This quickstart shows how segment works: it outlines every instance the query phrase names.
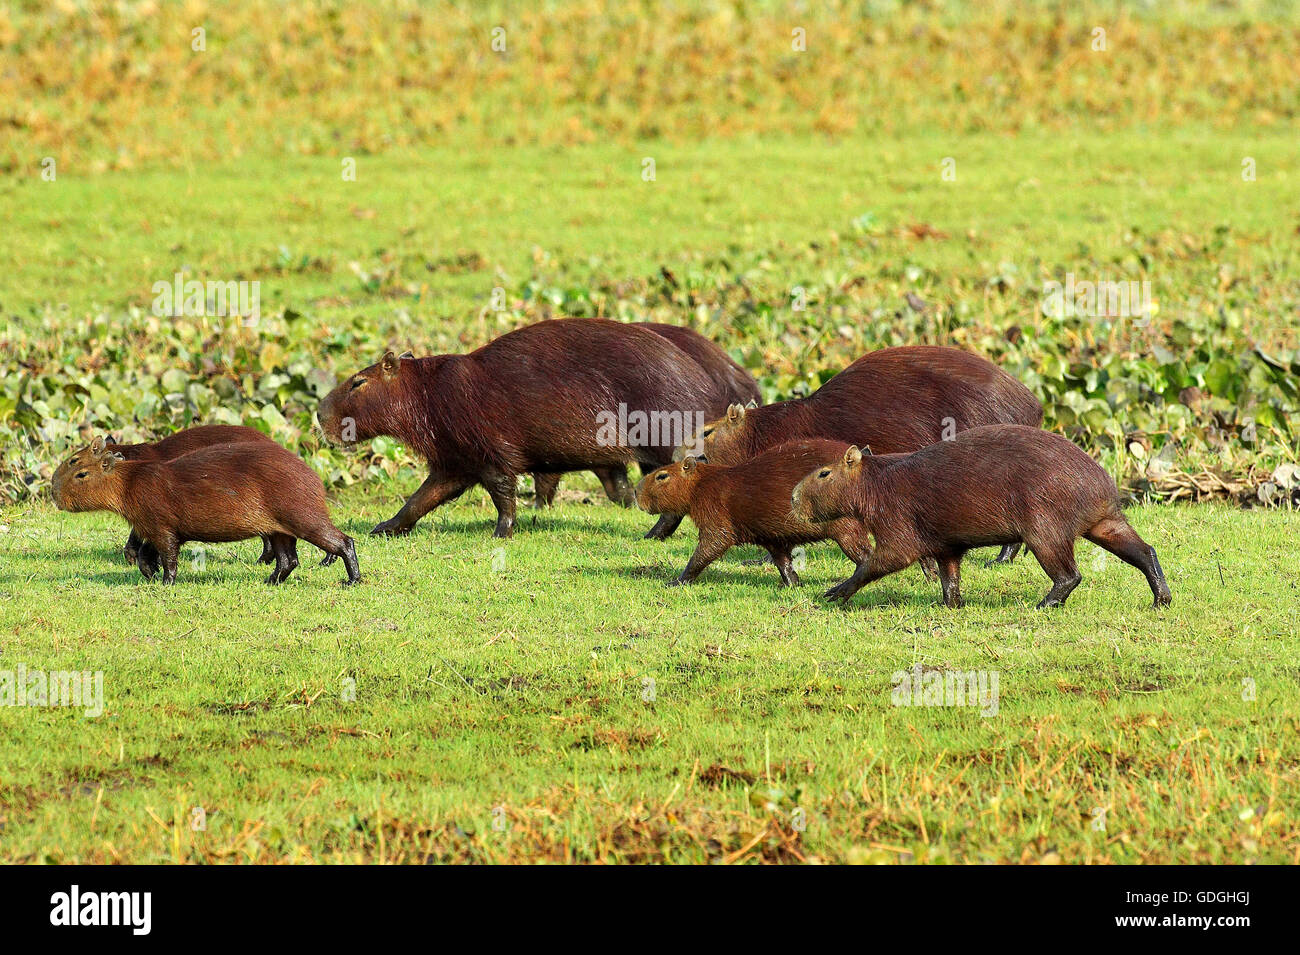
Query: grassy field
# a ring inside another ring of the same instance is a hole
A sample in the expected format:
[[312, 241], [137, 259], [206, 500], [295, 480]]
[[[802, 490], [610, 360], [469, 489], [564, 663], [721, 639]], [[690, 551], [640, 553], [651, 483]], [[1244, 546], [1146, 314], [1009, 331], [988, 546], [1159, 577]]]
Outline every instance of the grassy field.
[[[339, 570], [305, 564], [282, 589], [262, 588], [255, 542], [209, 548], [201, 572], [186, 558], [176, 588], [144, 584], [120, 560], [117, 518], [57, 515], [44, 505], [3, 513], [4, 660], [33, 668], [102, 670], [107, 707], [98, 719], [65, 709], [8, 709], [0, 754], [5, 860], [102, 861], [746, 860], [1172, 862], [1295, 862], [1296, 719], [1294, 517], [1277, 512], [1146, 506], [1130, 517], [1159, 551], [1175, 594], [1172, 608], [1156, 613], [1141, 575], [1085, 543], [1079, 546], [1084, 583], [1061, 611], [1033, 610], [1049, 582], [1031, 559], [995, 569], [968, 560], [965, 610], [946, 611], [916, 568], [866, 589], [846, 611], [826, 606], [817, 595], [851, 569], [834, 549], [810, 548], [803, 590], [780, 590], [773, 567], [743, 567], [737, 550], [690, 589], [665, 589], [692, 548], [688, 532], [666, 544], [636, 539], [646, 515], [578, 501], [526, 519], [515, 540], [491, 541], [489, 502], [479, 494], [436, 515], [406, 540], [362, 540], [363, 587], [341, 588]], [[892, 673], [914, 667], [998, 673], [997, 715], [970, 708], [891, 706]], [[391, 492], [346, 495], [336, 508], [343, 527], [359, 537], [397, 503]], [[195, 806], [206, 810], [206, 831], [190, 829]]]
[[[413, 3], [213, 4], [18, 4], [0, 11], [0, 104], [0, 244], [0, 674], [48, 670], [102, 672], [104, 710], [0, 705], [0, 862], [375, 861], [1300, 862], [1300, 667], [1296, 505], [1300, 504], [1300, 142], [1295, 135], [1296, 10], [1280, 2], [1115, 4], [880, 2], [807, 11], [780, 2], [645, 10], [619, 0], [420, 11]], [[832, 546], [811, 547], [797, 592], [738, 549], [690, 588], [666, 589], [695, 542], [689, 524], [667, 544], [640, 539], [651, 519], [606, 503], [588, 474], [566, 477], [557, 509], [524, 513], [513, 541], [490, 540], [492, 509], [480, 490], [429, 516], [404, 540], [366, 537], [424, 477], [406, 449], [383, 438], [351, 451], [325, 445], [311, 425], [320, 395], [386, 350], [464, 351], [522, 324], [571, 314], [675, 322], [712, 336], [757, 377], [768, 401], [806, 393], [870, 348], [925, 341], [986, 353], [1040, 395], [1048, 425], [1085, 446], [1126, 488], [1133, 525], [1160, 551], [1174, 605], [1155, 612], [1141, 574], [1081, 541], [1083, 583], [1063, 610], [1035, 611], [1049, 581], [1030, 557], [998, 569], [967, 561], [963, 611], [947, 611], [916, 568], [869, 586], [845, 610], [819, 597], [851, 569]], [[329, 485], [334, 520], [357, 539], [364, 584], [350, 590], [310, 552], [284, 588], [263, 587], [256, 542], [185, 549], [176, 588], [145, 583], [122, 562], [120, 518], [55, 512], [47, 491], [52, 466], [90, 433], [149, 438], [201, 420], [252, 424], [303, 455]], [[158, 314], [153, 286], [175, 276], [260, 283], [259, 320]], [[1045, 283], [1065, 279], [1149, 281], [1155, 306], [1143, 316], [1059, 316], [1046, 307]], [[923, 674], [998, 677], [997, 707], [893, 705], [894, 674]], [[791, 25], [807, 23], [808, 52], [791, 56]], [[507, 54], [486, 50], [496, 23], [507, 24]], [[195, 56], [189, 31], [201, 21], [209, 48]], [[1088, 46], [1098, 23], [1107, 28], [1107, 51]]]

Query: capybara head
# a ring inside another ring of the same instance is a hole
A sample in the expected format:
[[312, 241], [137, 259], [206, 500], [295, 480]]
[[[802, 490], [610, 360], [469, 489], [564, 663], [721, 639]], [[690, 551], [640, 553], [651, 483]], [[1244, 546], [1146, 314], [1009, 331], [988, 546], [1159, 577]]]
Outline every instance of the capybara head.
[[689, 454], [696, 454], [705, 458], [711, 463], [726, 467], [738, 465], [744, 462], [748, 456], [746, 438], [748, 431], [746, 420], [746, 406], [736, 403], [729, 405], [726, 415], [704, 425], [695, 436], [693, 442], [681, 446], [674, 454], [674, 459], [680, 461]]
[[[54, 490], [55, 502], [60, 509], [73, 512], [103, 510], [116, 510], [121, 499], [121, 476], [116, 466], [125, 459], [121, 455], [105, 448], [101, 439], [96, 439], [95, 443], [72, 456], [66, 464], [77, 458], [79, 463], [67, 472]], [[96, 443], [99, 447], [99, 453], [95, 454]]]
[[52, 494], [57, 501], [61, 489], [70, 475], [96, 461], [103, 455], [105, 448], [114, 443], [112, 437], [96, 436], [91, 443], [76, 450], [58, 466], [51, 479], [51, 488]]
[[637, 486], [635, 494], [637, 505], [648, 513], [684, 516], [689, 513], [691, 493], [697, 483], [701, 473], [699, 466], [705, 459], [688, 456], [681, 460], [655, 470], [643, 477]]
[[325, 435], [335, 441], [349, 444], [369, 439], [385, 433], [383, 422], [391, 418], [395, 407], [401, 404], [401, 381], [403, 373], [403, 360], [414, 357], [408, 352], [400, 356], [391, 351], [386, 352], [380, 361], [348, 377], [322, 400], [318, 409], [318, 420]]
[[854, 490], [861, 477], [862, 467], [862, 453], [858, 447], [850, 446], [839, 461], [831, 462], [810, 473], [797, 484], [792, 493], [792, 509], [797, 516], [808, 521], [823, 522], [843, 517], [850, 513]]

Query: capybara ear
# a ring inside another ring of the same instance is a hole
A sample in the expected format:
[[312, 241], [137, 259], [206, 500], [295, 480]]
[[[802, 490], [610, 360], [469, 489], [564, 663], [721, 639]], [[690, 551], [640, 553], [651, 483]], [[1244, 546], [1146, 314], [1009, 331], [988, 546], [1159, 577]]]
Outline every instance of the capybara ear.
[[90, 449], [92, 456], [97, 457], [103, 453], [106, 445], [106, 441], [104, 437], [98, 435], [91, 440]]
[[734, 424], [740, 423], [745, 418], [746, 410], [742, 404], [734, 403], [729, 406], [727, 413], [727, 417], [728, 421]]
[[124, 460], [123, 456], [115, 452], [111, 452], [103, 455], [100, 459], [101, 467], [105, 472], [111, 472], [117, 463]]
[[696, 462], [702, 464], [707, 464], [708, 462], [707, 455], [701, 454], [695, 457]]
[[759, 407], [758, 401], [755, 399], [751, 399], [745, 406], [746, 409], [753, 409]]
[[114, 437], [110, 434], [106, 434], [104, 437], [104, 441], [106, 445], [113, 445], [118, 443]]
[[398, 357], [393, 351], [389, 350], [384, 355], [381, 360], [381, 365], [382, 371], [386, 377], [390, 377], [398, 372], [400, 366]]
[[681, 469], [683, 474], [689, 474], [694, 468], [698, 459], [693, 456], [686, 456], [681, 463]]
[[855, 467], [860, 464], [862, 456], [860, 449], [856, 446], [850, 446], [845, 452], [843, 460], [845, 467], [850, 468]]
[[872, 456], [873, 453], [869, 445], [862, 445], [862, 453], [868, 456]]
[[407, 350], [398, 357], [401, 359], [412, 359], [415, 357], [411, 351]]

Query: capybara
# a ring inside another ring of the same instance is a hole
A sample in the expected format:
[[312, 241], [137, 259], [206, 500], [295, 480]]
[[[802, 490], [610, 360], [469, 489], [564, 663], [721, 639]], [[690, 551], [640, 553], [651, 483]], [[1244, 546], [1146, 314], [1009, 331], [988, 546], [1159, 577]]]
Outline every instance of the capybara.
[[60, 509], [71, 511], [109, 510], [124, 516], [141, 538], [159, 550], [164, 573], [163, 583], [175, 582], [180, 546], [187, 541], [230, 542], [262, 535], [270, 539], [276, 565], [267, 583], [281, 584], [297, 566], [296, 541], [301, 537], [332, 556], [344, 558], [349, 585], [360, 580], [353, 541], [330, 523], [322, 481], [301, 458], [272, 442], [238, 445], [217, 445], [164, 461], [129, 461], [111, 450], [85, 462], [61, 483], [55, 498]]
[[[691, 329], [671, 324], [646, 322], [634, 324], [664, 337], [683, 351], [703, 369], [715, 386], [715, 393], [709, 397], [710, 404], [718, 409], [718, 415], [733, 402], [756, 407], [761, 397], [757, 383], [749, 372], [733, 361], [720, 346]], [[595, 470], [607, 496], [612, 501], [626, 506], [635, 502], [625, 466]], [[551, 506], [561, 478], [559, 474], [534, 474], [535, 500], [539, 506]], [[645, 536], [649, 538], [664, 539], [672, 533], [680, 523], [681, 517], [662, 515], [659, 521]]]
[[[56, 500], [63, 482], [86, 462], [96, 459], [108, 449], [131, 461], [151, 461], [170, 460], [198, 449], [224, 444], [275, 443], [271, 438], [251, 427], [228, 425], [202, 425], [181, 430], [152, 443], [117, 444], [111, 436], [96, 436], [91, 443], [76, 450], [57, 468], [51, 480], [52, 492]], [[151, 577], [158, 567], [158, 553], [151, 545], [143, 547], [133, 528], [123, 549], [128, 566], [136, 564], [138, 558], [143, 560], [142, 571], [146, 577]], [[258, 562], [273, 563], [274, 555], [269, 538], [263, 537], [263, 550]]]
[[671, 584], [692, 583], [706, 567], [736, 545], [750, 543], [766, 548], [777, 568], [784, 586], [800, 584], [792, 562], [792, 548], [833, 537], [855, 565], [867, 559], [870, 545], [859, 521], [848, 517], [828, 523], [814, 523], [792, 513], [791, 496], [795, 484], [812, 468], [845, 452], [845, 443], [816, 439], [786, 443], [766, 451], [735, 467], [722, 467], [690, 455], [645, 476], [636, 488], [637, 504], [649, 513], [689, 516], [699, 529], [698, 544], [685, 569]]
[[847, 600], [865, 584], [902, 569], [925, 555], [937, 559], [944, 603], [961, 607], [959, 580], [961, 557], [971, 548], [1023, 541], [1054, 583], [1038, 607], [1060, 606], [1081, 580], [1074, 556], [1074, 540], [1082, 536], [1144, 572], [1157, 606], [1169, 605], [1171, 595], [1154, 549], [1139, 537], [1120, 511], [1119, 493], [1113, 480], [1091, 457], [1063, 436], [1022, 425], [999, 425], [971, 429], [905, 457], [887, 460], [864, 456], [853, 446], [838, 460], [829, 461], [800, 481], [791, 497], [794, 511], [809, 521], [835, 521], [852, 516], [874, 539], [874, 549], [849, 578], [825, 594], [832, 599]]
[[[774, 445], [795, 439], [822, 437], [870, 448], [877, 455], [913, 452], [973, 427], [998, 424], [1016, 424], [1038, 427], [1044, 418], [1041, 403], [1022, 383], [982, 357], [955, 348], [932, 346], [906, 346], [881, 349], [859, 358], [809, 396], [750, 409], [734, 403], [723, 417], [708, 423], [697, 436], [694, 449], [715, 464], [734, 465]], [[1010, 544], [998, 558], [1001, 563], [1013, 559], [1018, 547]]]
[[478, 484], [484, 486], [497, 509], [496, 537], [511, 537], [515, 521], [517, 476], [525, 472], [548, 473], [623, 467], [633, 461], [647, 469], [669, 462], [674, 451], [720, 403], [719, 388], [699, 363], [666, 338], [641, 326], [602, 319], [554, 319], [515, 330], [468, 354], [402, 359], [389, 351], [381, 361], [349, 377], [321, 402], [318, 419], [326, 436], [347, 443], [389, 434], [426, 458], [431, 474], [395, 516], [373, 528], [376, 534], [405, 534], [427, 512]]

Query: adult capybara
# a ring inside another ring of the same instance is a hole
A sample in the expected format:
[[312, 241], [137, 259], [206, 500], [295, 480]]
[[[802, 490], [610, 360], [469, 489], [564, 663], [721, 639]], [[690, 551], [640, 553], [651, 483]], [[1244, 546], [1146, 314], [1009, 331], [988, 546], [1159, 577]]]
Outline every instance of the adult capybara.
[[111, 450], [85, 462], [62, 482], [55, 497], [59, 508], [70, 511], [110, 510], [124, 517], [141, 538], [158, 549], [164, 570], [163, 583], [175, 582], [180, 546], [187, 541], [228, 542], [259, 536], [269, 537], [277, 565], [267, 583], [281, 584], [297, 566], [296, 541], [301, 538], [345, 562], [349, 584], [360, 580], [353, 542], [329, 521], [322, 481], [302, 459], [272, 442], [214, 446], [164, 461], [128, 461]]
[[[222, 444], [275, 443], [266, 435], [250, 427], [229, 425], [202, 425], [181, 430], [155, 442], [118, 444], [111, 436], [96, 436], [90, 444], [76, 450], [57, 468], [51, 480], [52, 492], [56, 498], [64, 481], [86, 462], [99, 457], [108, 448], [126, 460], [139, 461], [170, 460], [196, 450]], [[158, 567], [158, 553], [152, 546], [142, 547], [142, 542], [132, 529], [123, 550], [128, 565], [135, 565], [138, 558], [144, 560], [142, 571], [146, 577], [151, 577]], [[258, 562], [270, 563], [275, 560], [269, 538], [263, 538], [263, 550]]]
[[[720, 413], [732, 403], [756, 406], [762, 397], [757, 384], [749, 372], [733, 361], [720, 346], [691, 329], [670, 323], [634, 323], [665, 338], [679, 348], [701, 367], [716, 388], [709, 401]], [[635, 502], [625, 466], [595, 470], [609, 500], [626, 506]], [[559, 474], [534, 474], [535, 500], [539, 506], [551, 506], [561, 479]], [[680, 518], [664, 514], [658, 523], [645, 536], [649, 538], [665, 539], [680, 523]]]
[[[968, 429], [985, 425], [1014, 424], [1039, 427], [1044, 413], [1039, 400], [1020, 382], [982, 357], [954, 348], [931, 346], [907, 346], [881, 349], [859, 358], [809, 396], [750, 409], [734, 403], [724, 416], [707, 424], [699, 434], [695, 449], [716, 464], [733, 465], [779, 443], [801, 438], [824, 437], [868, 448], [875, 454], [910, 453]], [[1012, 560], [1017, 549], [1014, 545], [1004, 549], [999, 561]]]
[[884, 460], [862, 455], [855, 446], [802, 479], [792, 494], [793, 509], [807, 520], [834, 521], [852, 516], [874, 538], [875, 548], [848, 579], [825, 594], [832, 599], [847, 600], [865, 584], [902, 569], [924, 555], [937, 559], [944, 603], [960, 607], [959, 573], [962, 556], [971, 548], [1023, 541], [1054, 583], [1038, 607], [1061, 605], [1081, 580], [1074, 556], [1074, 542], [1081, 535], [1144, 572], [1158, 607], [1169, 604], [1171, 595], [1154, 549], [1139, 537], [1121, 513], [1118, 489], [1108, 474], [1082, 450], [1060, 435], [1025, 426], [1001, 425], [974, 428], [900, 459]]
[[516, 477], [524, 472], [549, 473], [619, 467], [635, 462], [647, 469], [670, 462], [675, 446], [688, 438], [719, 404], [717, 385], [696, 361], [663, 336], [643, 327], [601, 319], [556, 319], [517, 329], [468, 354], [403, 359], [389, 352], [377, 363], [351, 376], [323, 400], [318, 411], [322, 429], [331, 439], [351, 442], [386, 434], [402, 441], [426, 459], [431, 474], [394, 517], [377, 525], [372, 534], [405, 534], [426, 513], [479, 483], [487, 490], [498, 512], [495, 536], [510, 537], [516, 518]]
[[833, 537], [847, 556], [857, 564], [866, 560], [871, 548], [859, 521], [849, 517], [827, 523], [812, 522], [794, 514], [790, 505], [793, 488], [811, 468], [840, 455], [847, 449], [843, 442], [815, 439], [786, 443], [766, 451], [735, 467], [722, 467], [691, 456], [646, 475], [636, 488], [637, 504], [649, 513], [689, 516], [699, 529], [699, 542], [686, 567], [671, 584], [692, 583], [706, 567], [735, 545], [753, 543], [766, 549], [779, 570], [783, 586], [800, 584], [792, 562], [792, 548]]

